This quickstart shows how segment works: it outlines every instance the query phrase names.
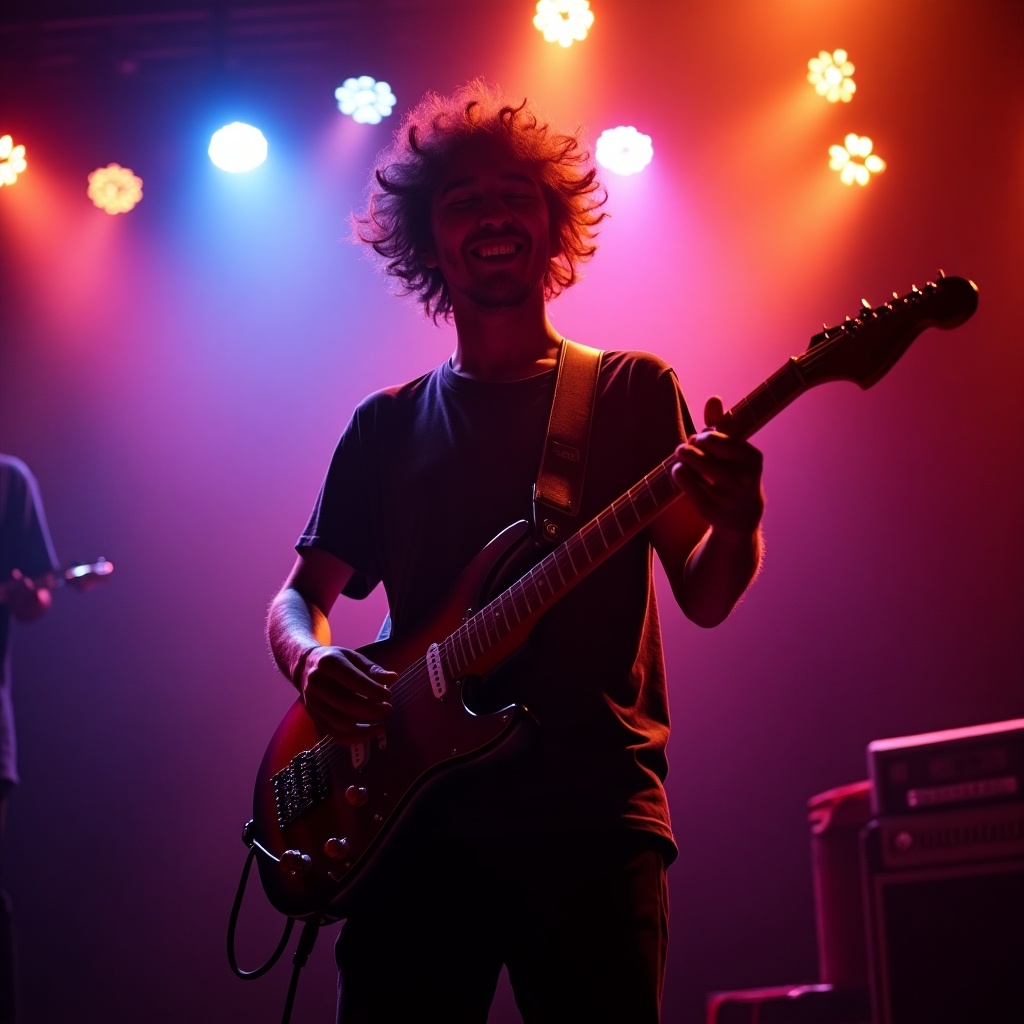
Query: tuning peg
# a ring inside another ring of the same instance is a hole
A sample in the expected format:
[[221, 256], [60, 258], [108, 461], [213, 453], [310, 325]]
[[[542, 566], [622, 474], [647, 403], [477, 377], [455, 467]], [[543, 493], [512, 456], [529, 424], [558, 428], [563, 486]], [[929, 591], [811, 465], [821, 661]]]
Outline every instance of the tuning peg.
[[870, 302], [866, 298], [862, 298], [861, 303], [862, 307], [870, 310], [872, 307]]
[[941, 268], [937, 271], [937, 275], [940, 280], [945, 278], [946, 276], [943, 270]]
[[898, 300], [899, 296], [898, 292], [894, 291], [893, 290], [892, 296], [893, 294], [893, 298]]
[[920, 290], [917, 286], [916, 284], [913, 284], [911, 289], [913, 293], [918, 294], [920, 294]]

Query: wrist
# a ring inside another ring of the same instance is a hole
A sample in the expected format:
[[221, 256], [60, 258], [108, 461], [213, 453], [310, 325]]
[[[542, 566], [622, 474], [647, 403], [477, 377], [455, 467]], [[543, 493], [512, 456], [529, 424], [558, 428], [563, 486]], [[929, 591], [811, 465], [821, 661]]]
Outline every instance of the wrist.
[[304, 692], [304, 676], [306, 665], [310, 656], [313, 651], [318, 649], [321, 645], [314, 644], [305, 648], [300, 654], [291, 673], [290, 678], [293, 685], [298, 689], [300, 693]]

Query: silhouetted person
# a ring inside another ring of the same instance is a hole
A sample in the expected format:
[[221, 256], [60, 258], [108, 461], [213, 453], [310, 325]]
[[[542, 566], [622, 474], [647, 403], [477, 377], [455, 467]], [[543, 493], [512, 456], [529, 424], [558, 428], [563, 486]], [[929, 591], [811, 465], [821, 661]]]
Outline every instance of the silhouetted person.
[[[32, 579], [52, 573], [57, 566], [37, 484], [26, 465], [14, 457], [0, 454], [0, 871], [3, 865], [3, 836], [8, 796], [18, 781], [15, 729], [11, 696], [11, 620], [33, 622], [50, 608], [51, 592], [43, 586], [36, 586]], [[16, 955], [10, 901], [6, 892], [0, 888], [0, 1024], [16, 1021]]]

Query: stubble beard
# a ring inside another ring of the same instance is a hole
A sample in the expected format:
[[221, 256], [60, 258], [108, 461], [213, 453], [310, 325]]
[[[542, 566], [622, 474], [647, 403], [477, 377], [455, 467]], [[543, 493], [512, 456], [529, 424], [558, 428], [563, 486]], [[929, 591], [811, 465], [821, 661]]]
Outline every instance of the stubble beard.
[[534, 287], [526, 282], [511, 280], [501, 282], [493, 282], [486, 286], [478, 285], [467, 291], [467, 297], [472, 304], [483, 310], [492, 311], [517, 308], [527, 303], [534, 294]]

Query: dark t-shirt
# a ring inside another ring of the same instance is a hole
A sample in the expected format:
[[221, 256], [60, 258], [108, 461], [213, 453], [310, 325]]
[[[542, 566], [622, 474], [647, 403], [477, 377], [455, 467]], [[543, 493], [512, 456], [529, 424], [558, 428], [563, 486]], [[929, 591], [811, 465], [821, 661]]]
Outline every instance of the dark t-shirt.
[[[296, 547], [325, 549], [357, 570], [344, 593], [360, 599], [382, 581], [387, 593], [394, 635], [400, 638], [432, 620], [461, 571], [492, 538], [513, 521], [531, 518], [531, 496], [541, 457], [556, 372], [508, 383], [484, 383], [460, 376], [446, 363], [414, 381], [373, 394], [358, 406], [339, 443], [310, 520]], [[449, 832], [600, 831], [624, 826], [651, 832], [673, 841], [664, 789], [669, 710], [649, 540], [643, 531], [575, 587], [539, 621], [525, 647], [501, 670], [517, 700], [530, 708], [540, 725], [528, 748], [505, 761], [467, 776], [447, 791], [443, 811]], [[660, 463], [693, 428], [673, 371], [657, 357], [639, 352], [607, 352], [602, 361], [579, 524], [583, 525]]]

